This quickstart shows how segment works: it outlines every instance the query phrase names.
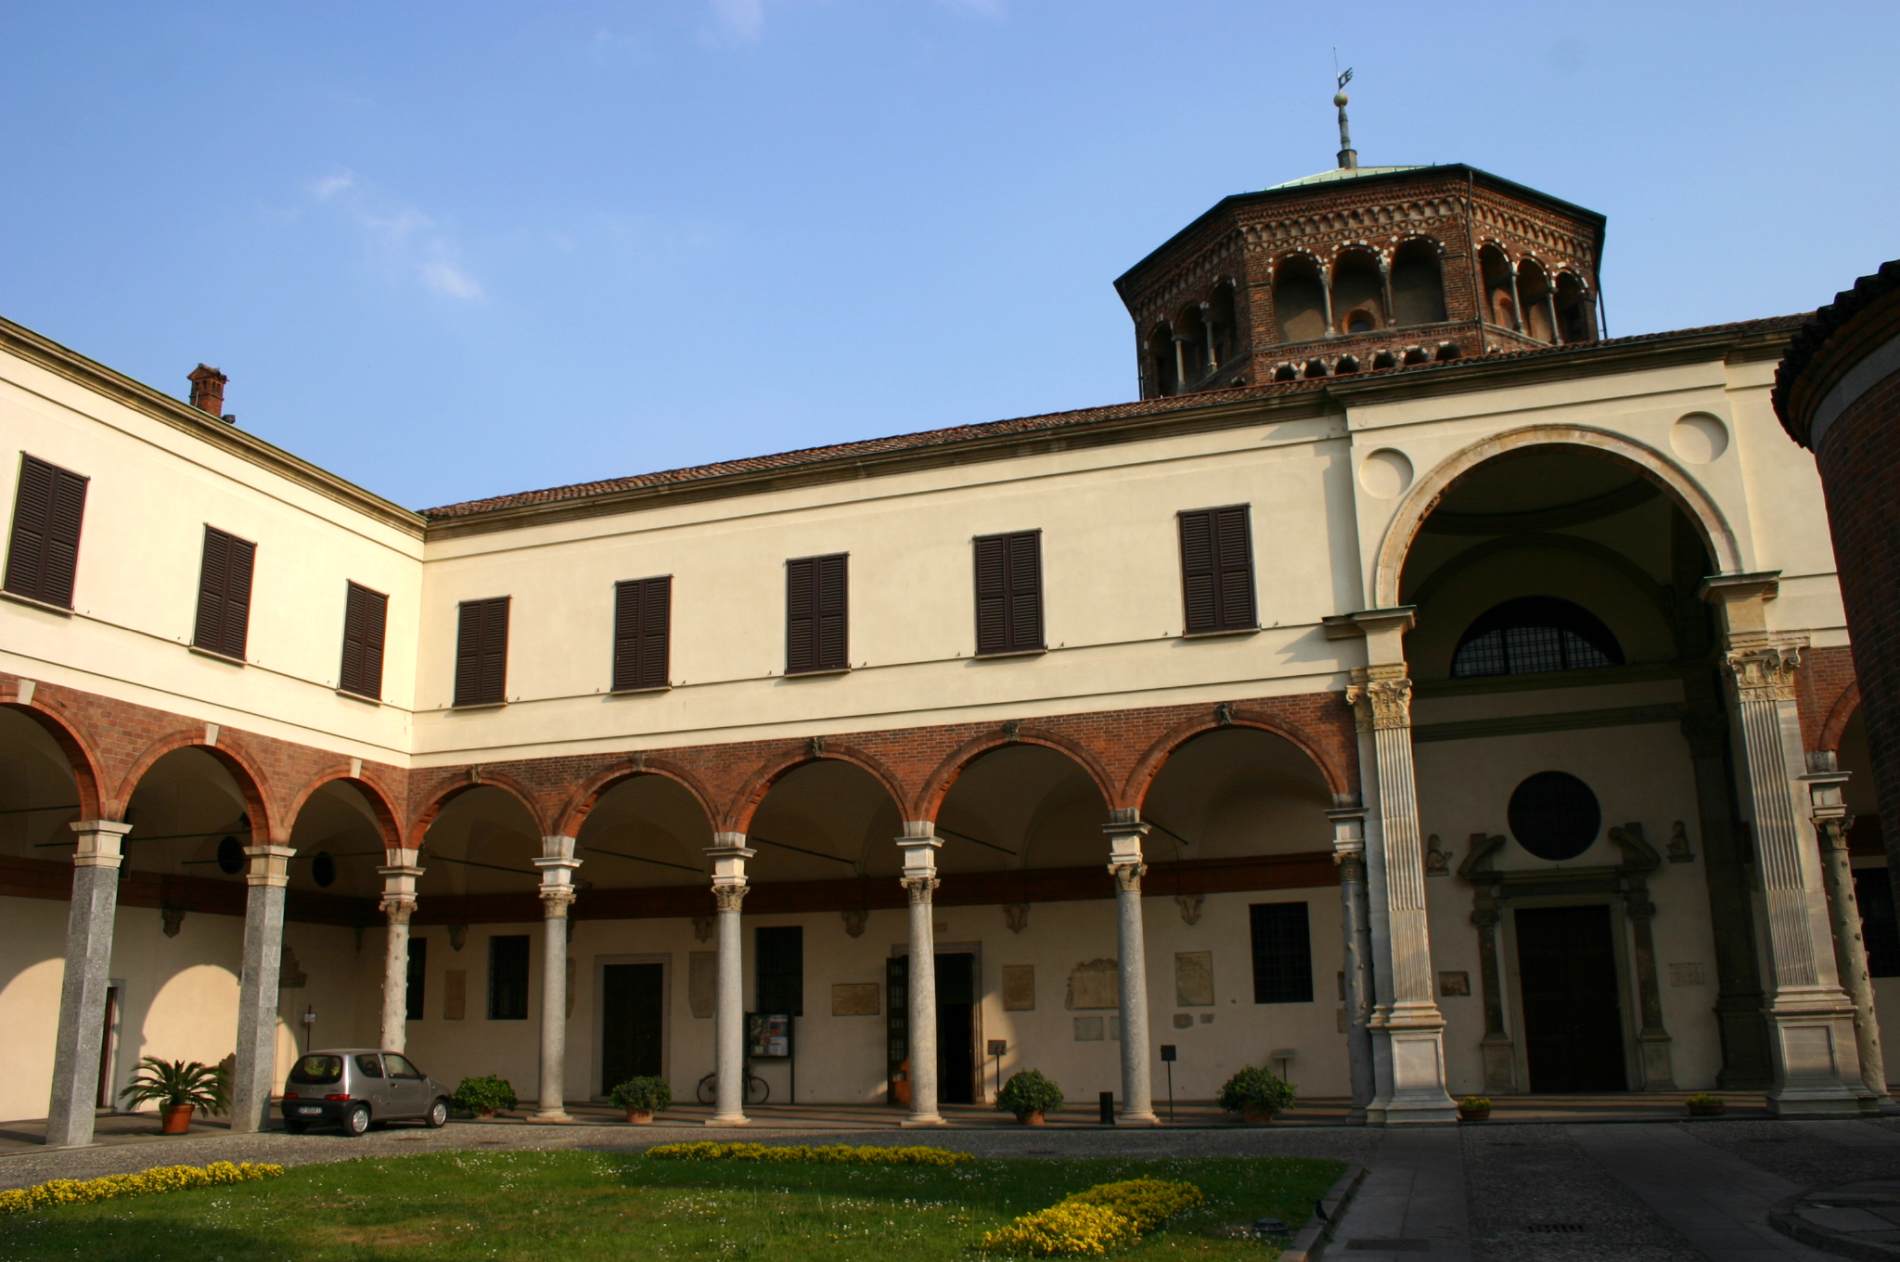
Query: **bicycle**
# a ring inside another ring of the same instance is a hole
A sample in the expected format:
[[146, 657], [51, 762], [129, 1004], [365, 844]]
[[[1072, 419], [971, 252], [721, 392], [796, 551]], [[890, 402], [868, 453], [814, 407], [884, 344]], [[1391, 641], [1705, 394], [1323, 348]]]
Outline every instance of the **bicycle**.
[[[769, 1098], [769, 1086], [763, 1079], [752, 1072], [748, 1061], [744, 1066], [745, 1089], [744, 1094], [744, 1104], [748, 1106], [764, 1105]], [[697, 1084], [696, 1095], [700, 1104], [709, 1106], [716, 1103], [717, 1071], [704, 1076]]]

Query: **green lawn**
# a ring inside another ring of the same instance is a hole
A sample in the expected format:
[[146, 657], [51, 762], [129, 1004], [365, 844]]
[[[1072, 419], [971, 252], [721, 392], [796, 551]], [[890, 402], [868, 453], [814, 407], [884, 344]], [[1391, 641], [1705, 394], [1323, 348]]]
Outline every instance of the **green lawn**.
[[0, 1219], [0, 1259], [55, 1258], [248, 1262], [252, 1259], [683, 1259], [868, 1259], [877, 1262], [979, 1258], [975, 1243], [984, 1231], [1096, 1183], [1146, 1174], [1192, 1181], [1208, 1195], [1208, 1204], [1184, 1215], [1120, 1258], [1263, 1258], [1259, 1243], [1226, 1238], [1225, 1230], [1270, 1215], [1298, 1226], [1343, 1167], [1338, 1162], [1308, 1159], [1100, 1160], [982, 1160], [950, 1169], [648, 1160], [639, 1154], [462, 1152], [300, 1167], [265, 1182], [127, 1198]]

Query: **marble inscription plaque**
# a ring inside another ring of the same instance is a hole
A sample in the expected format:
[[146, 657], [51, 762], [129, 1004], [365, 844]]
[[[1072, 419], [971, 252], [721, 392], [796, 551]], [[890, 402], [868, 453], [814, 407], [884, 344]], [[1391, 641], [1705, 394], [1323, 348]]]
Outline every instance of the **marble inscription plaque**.
[[714, 1016], [716, 1003], [717, 977], [717, 953], [708, 951], [690, 952], [688, 987], [689, 1010], [695, 1019], [709, 1019]]
[[1035, 1011], [1035, 966], [1031, 964], [1003, 965], [1001, 972], [1003, 1000], [1004, 1011]]
[[1065, 1005], [1069, 1010], [1113, 1009], [1118, 1007], [1118, 965], [1115, 959], [1099, 958], [1078, 964], [1069, 975]]
[[832, 988], [831, 1012], [833, 1016], [877, 1016], [881, 1014], [880, 987], [877, 983], [833, 983]]
[[1175, 960], [1176, 1005], [1180, 1007], [1205, 1007], [1215, 1004], [1215, 995], [1211, 951], [1176, 952]]
[[1103, 1019], [1099, 1016], [1073, 1017], [1074, 1035], [1075, 1041], [1080, 1042], [1102, 1041], [1104, 1037]]

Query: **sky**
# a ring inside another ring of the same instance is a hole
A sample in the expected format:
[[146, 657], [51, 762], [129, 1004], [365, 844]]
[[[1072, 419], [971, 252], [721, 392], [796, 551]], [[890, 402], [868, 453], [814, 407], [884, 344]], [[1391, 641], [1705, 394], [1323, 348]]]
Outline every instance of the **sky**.
[[1112, 280], [1218, 199], [1334, 166], [1333, 63], [1354, 67], [1352, 127], [1362, 163], [1466, 162], [1608, 215], [1602, 284], [1612, 336], [1810, 310], [1900, 250], [1900, 173], [1891, 142], [1900, 111], [1900, 4], [1734, 0], [1721, 4], [1341, 4], [991, 0], [666, 0], [534, 4], [45, 4], [0, 0], [0, 100], [7, 179], [0, 183], [0, 314], [161, 390], [182, 396], [200, 360], [230, 374], [225, 406], [247, 430], [409, 508], [866, 437], [1123, 401], [1137, 394], [1133, 329]]

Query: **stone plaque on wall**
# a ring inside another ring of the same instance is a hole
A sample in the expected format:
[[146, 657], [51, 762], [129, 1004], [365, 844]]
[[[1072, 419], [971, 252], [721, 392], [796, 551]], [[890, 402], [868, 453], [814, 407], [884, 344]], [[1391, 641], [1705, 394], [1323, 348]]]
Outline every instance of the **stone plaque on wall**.
[[1103, 1041], [1104, 1035], [1103, 1018], [1096, 1016], [1073, 1018], [1074, 1036], [1076, 1042]]
[[689, 968], [688, 989], [689, 1009], [693, 1018], [710, 1019], [715, 1015], [717, 980], [717, 952], [689, 952]]
[[465, 1015], [467, 983], [467, 970], [451, 969], [444, 972], [444, 1019], [454, 1021], [464, 1020]]
[[877, 983], [833, 983], [832, 988], [831, 1010], [832, 1016], [877, 1016], [881, 1014], [880, 987]]
[[1069, 975], [1065, 1006], [1070, 1010], [1113, 1009], [1118, 1007], [1118, 965], [1115, 959], [1099, 958], [1078, 964]]
[[1003, 1006], [1005, 1011], [1032, 1011], [1036, 1008], [1035, 995], [1035, 966], [1031, 964], [1003, 965], [1001, 972], [1002, 982]]
[[1200, 1007], [1214, 1005], [1215, 999], [1211, 950], [1175, 953], [1176, 1007]]
[[1440, 971], [1439, 976], [1439, 989], [1442, 997], [1467, 997], [1471, 995], [1470, 976], [1468, 971]]

